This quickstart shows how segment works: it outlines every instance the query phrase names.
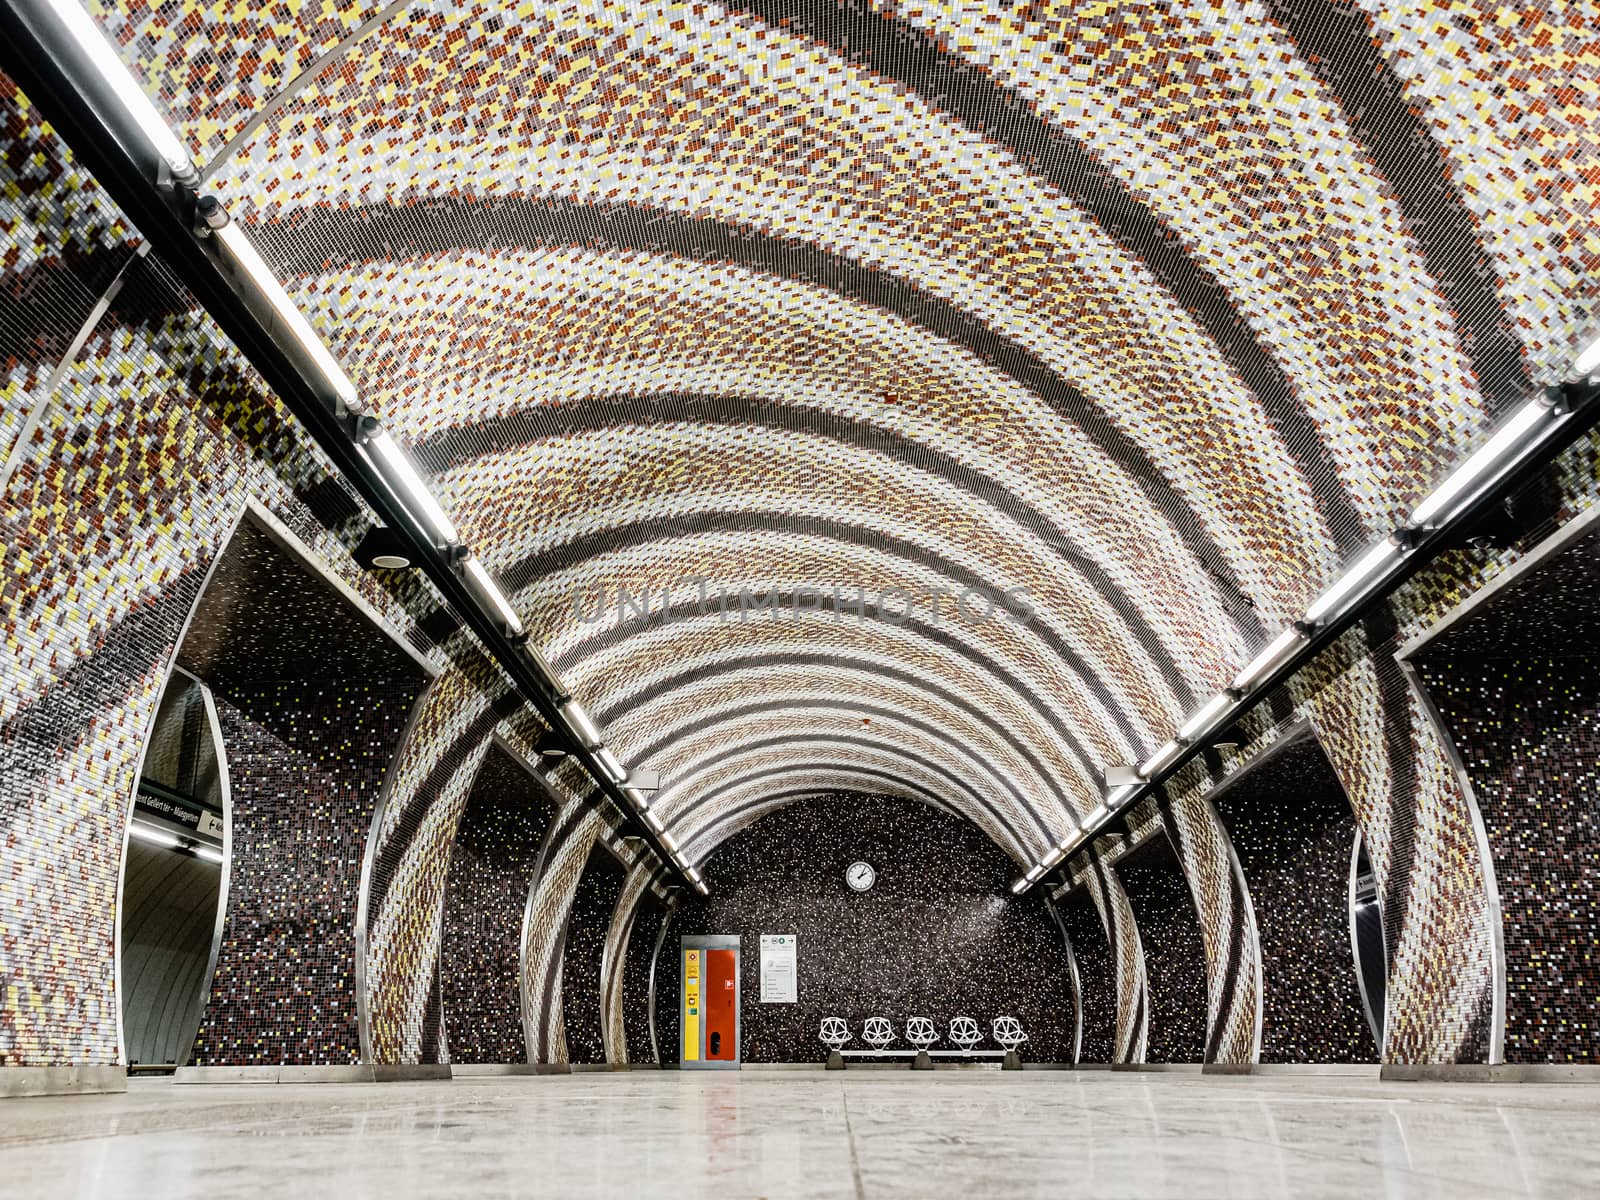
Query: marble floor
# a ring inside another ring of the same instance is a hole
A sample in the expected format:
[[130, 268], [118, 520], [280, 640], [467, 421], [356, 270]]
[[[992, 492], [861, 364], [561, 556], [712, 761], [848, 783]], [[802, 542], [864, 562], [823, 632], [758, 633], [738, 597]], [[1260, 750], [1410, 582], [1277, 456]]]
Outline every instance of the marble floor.
[[798, 1072], [587, 1074], [368, 1085], [175, 1086], [165, 1081], [134, 1081], [126, 1095], [0, 1101], [0, 1196], [203, 1197], [271, 1196], [401, 1199], [424, 1196], [784, 1198], [1081, 1196], [1086, 1197], [1592, 1197], [1600, 1195], [1600, 1087], [1589, 1085], [1386, 1084], [1355, 1077], [1213, 1077], [1085, 1072]]

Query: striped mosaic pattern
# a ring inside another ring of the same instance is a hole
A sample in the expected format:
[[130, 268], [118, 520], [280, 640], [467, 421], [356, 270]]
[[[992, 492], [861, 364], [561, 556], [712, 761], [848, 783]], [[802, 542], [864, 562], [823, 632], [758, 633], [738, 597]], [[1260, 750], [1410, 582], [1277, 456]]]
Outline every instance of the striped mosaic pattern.
[[[641, 911], [640, 904], [659, 875], [660, 865], [641, 860], [629, 872], [607, 933], [602, 959], [601, 988], [605, 1059], [609, 1063], [627, 1063], [631, 1061], [626, 1034], [624, 980], [630, 945]], [[638, 1048], [641, 1061], [649, 1061], [648, 1048]], [[643, 929], [639, 936], [654, 936], [654, 930]]]
[[1169, 805], [1163, 813], [1164, 824], [1187, 877], [1199, 919], [1207, 966], [1208, 1021], [1204, 1061], [1228, 1064], [1250, 1063], [1258, 1060], [1261, 1012], [1259, 943], [1249, 894], [1225, 831], [1205, 795], [1190, 794]]
[[[1027, 862], [1094, 801], [1098, 769], [1150, 749], [1358, 547], [1388, 527], [1530, 387], [1558, 378], [1594, 325], [1598, 268], [1595, 4], [1527, 4], [1513, 21], [1465, 0], [1108, 5], [764, 0], [720, 6], [595, 0], [552, 12], [530, 4], [96, 4], [91, 8], [383, 413], [402, 432], [542, 640], [630, 760], [682, 781], [662, 811], [702, 851], [783, 798], [841, 786], [915, 796], [965, 814]], [[0, 1054], [7, 1062], [108, 1061], [116, 1055], [108, 906], [123, 811], [164, 664], [203, 570], [247, 494], [263, 498], [402, 630], [429, 614], [426, 594], [383, 586], [348, 563], [354, 507], [224, 340], [190, 305], [13, 87], [0, 80], [4, 108], [1, 433], [6, 451], [38, 412], [7, 491], [6, 672], [0, 719], [35, 748], [4, 812], [24, 935], [0, 943], [21, 998], [0, 1008]], [[1510, 555], [1430, 571], [1397, 604], [1391, 629], [1353, 635], [1295, 687], [1345, 785], [1386, 895], [1392, 957], [1390, 1057], [1422, 1062], [1480, 1054], [1493, 969], [1482, 875], [1459, 790], [1385, 655]], [[470, 765], [495, 727], [503, 687], [458, 637], [445, 650], [464, 677], [406, 756], [382, 832], [385, 890], [369, 913], [368, 1007], [380, 1061], [425, 1057], [443, 872]], [[698, 574], [736, 590], [1025, 588], [1033, 620], [882, 620], [581, 620], [572, 589], [651, 586], [681, 616]], [[1581, 449], [1563, 467], [1572, 508], [1595, 496], [1595, 456]], [[743, 775], [718, 769], [694, 712], [713, 713]], [[122, 272], [126, 286], [70, 363], [59, 359]], [[541, 941], [540, 987], [559, 998], [559, 958]], [[1242, 1023], [1217, 1009], [1212, 1024], [1234, 1046]], [[564, 903], [558, 886], [540, 911], [548, 934]], [[550, 1055], [560, 1023], [538, 1009]]]
[[1097, 857], [1091, 857], [1083, 881], [1103, 924], [1111, 950], [1112, 969], [1116, 985], [1116, 1025], [1111, 1062], [1124, 1064], [1145, 1062], [1148, 1044], [1150, 998], [1143, 944], [1130, 901], [1120, 879]]
[[[216, 167], [218, 183], [387, 416], [407, 435], [549, 649], [598, 707], [628, 712], [630, 683], [683, 649], [692, 631], [577, 620], [572, 589], [666, 587], [690, 578], [791, 589], [859, 583], [955, 590], [974, 579], [1029, 589], [1043, 616], [1027, 628], [945, 626], [892, 651], [903, 672], [933, 657], [984, 705], [1017, 704], [1072, 730], [1028, 729], [1023, 739], [1048, 772], [1009, 765], [1008, 788], [1047, 830], [1014, 832], [1019, 859], [1037, 853], [1092, 801], [1096, 770], [1149, 749], [1358, 546], [1385, 528], [1475, 441], [1489, 417], [1562, 368], [1592, 304], [1593, 235], [1573, 214], [1570, 167], [1596, 152], [1580, 112], [1594, 73], [1535, 28], [1488, 43], [1415, 11], [1180, 3], [1113, 17], [1081, 6], [742, 4], [698, 7], [595, 1], [558, 18], [532, 9], [410, 4], [319, 65]], [[1516, 74], [1500, 120], [1465, 126], [1419, 54], [1480, 85]], [[783, 631], [745, 628], [719, 639], [724, 662], [782, 651]], [[1531, 137], [1542, 150], [1511, 182], [1492, 169]], [[941, 797], [995, 832], [1003, 827], [947, 783]], [[1553, 36], [1586, 16], [1569, 6], [1537, 14]], [[631, 759], [654, 763], [618, 718], [617, 742]], [[351, 31], [371, 13], [357, 5], [338, 19]]]

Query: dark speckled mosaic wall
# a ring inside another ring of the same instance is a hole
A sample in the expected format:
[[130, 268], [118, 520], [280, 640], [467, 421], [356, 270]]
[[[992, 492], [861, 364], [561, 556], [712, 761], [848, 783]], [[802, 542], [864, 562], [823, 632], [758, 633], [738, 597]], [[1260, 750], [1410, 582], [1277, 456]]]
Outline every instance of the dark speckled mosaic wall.
[[1147, 1062], [1201, 1062], [1204, 1056], [1207, 1028], [1206, 967], [1202, 937], [1192, 894], [1165, 834], [1159, 831], [1115, 867], [1132, 905], [1145, 955], [1150, 1004]]
[[230, 541], [197, 609], [179, 661], [213, 687], [229, 770], [232, 804], [232, 853], [224, 930], [213, 984], [193, 1053], [196, 1065], [345, 1064], [360, 1059], [355, 990], [355, 929], [364, 850], [386, 773], [424, 680], [422, 670], [350, 605], [301, 567], [247, 519]]
[[1501, 898], [1507, 981], [1504, 1053], [1508, 1063], [1591, 1062], [1600, 1058], [1600, 964], [1594, 951], [1600, 940], [1600, 597], [1600, 533], [1588, 533], [1429, 643], [1415, 661], [1471, 778], [1488, 835]]
[[1356, 825], [1343, 791], [1318, 741], [1308, 735], [1297, 735], [1215, 794], [1216, 809], [1232, 840], [1252, 899], [1261, 945], [1264, 998], [1260, 1062], [1267, 1063], [1377, 1062], [1377, 1049], [1363, 1011], [1351, 948], [1348, 887]]
[[1086, 889], [1079, 889], [1057, 902], [1061, 921], [1077, 963], [1082, 1002], [1082, 1039], [1079, 1061], [1087, 1063], [1111, 1063], [1116, 1027], [1117, 982], [1113, 968], [1109, 944], [1102, 920]]
[[450, 1060], [462, 1063], [514, 1063], [528, 1061], [518, 982], [521, 925], [545, 836], [558, 808], [541, 783], [522, 764], [498, 746], [491, 746], [471, 786], [453, 847], [446, 883], [441, 941], [440, 983]]
[[[629, 1061], [636, 1064], [658, 1062], [652, 1047], [650, 1013], [650, 990], [652, 969], [662, 969], [656, 965], [655, 952], [657, 940], [669, 915], [666, 905], [652, 893], [646, 892], [640, 900], [625, 958], [622, 1001], [626, 1042]], [[656, 997], [657, 1009], [673, 1006], [675, 997], [670, 993]], [[674, 944], [671, 931], [663, 945], [663, 957], [670, 958]], [[663, 1046], [676, 1045], [675, 1041], [661, 1042]]]
[[568, 920], [562, 966], [562, 1008], [569, 1062], [577, 1064], [605, 1063], [601, 985], [603, 954], [607, 935], [626, 876], [625, 868], [603, 844], [596, 843], [589, 855], [575, 893]]
[[[763, 818], [720, 845], [703, 868], [711, 895], [687, 900], [661, 954], [665, 986], [658, 994], [657, 1011], [664, 1056], [676, 1061], [679, 1042], [662, 1017], [677, 1005], [676, 950], [680, 934], [737, 934], [742, 938], [744, 1060], [750, 1062], [816, 1062], [826, 1056], [816, 1036], [822, 1015], [846, 1016], [858, 1038], [866, 1015], [889, 1016], [900, 1033], [907, 1015], [928, 1015], [944, 1035], [952, 1015], [973, 1015], [987, 1033], [993, 1015], [1018, 1015], [1030, 1037], [1024, 1056], [1035, 1061], [1070, 1061], [1074, 1027], [1070, 974], [1059, 930], [1037, 894], [1019, 901], [1007, 893], [1015, 865], [970, 823], [914, 801], [847, 792], [802, 800]], [[759, 1003], [759, 938], [762, 933], [792, 933], [798, 937], [798, 1004]], [[876, 883], [867, 894], [852, 893], [844, 881], [846, 867], [859, 859], [876, 867]]]

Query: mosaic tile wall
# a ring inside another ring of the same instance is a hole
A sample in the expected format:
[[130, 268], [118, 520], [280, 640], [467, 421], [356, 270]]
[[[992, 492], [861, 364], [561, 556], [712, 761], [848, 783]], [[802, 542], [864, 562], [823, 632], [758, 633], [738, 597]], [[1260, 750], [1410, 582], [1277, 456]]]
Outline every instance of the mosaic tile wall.
[[1149, 1027], [1146, 1062], [1204, 1062], [1208, 1025], [1207, 971], [1200, 928], [1188, 882], [1165, 834], [1159, 833], [1115, 865], [1114, 872], [1128, 895], [1143, 947], [1149, 994]]
[[1261, 1063], [1375, 1062], [1379, 1056], [1362, 1008], [1351, 946], [1348, 888], [1355, 826], [1349, 805], [1327, 758], [1313, 736], [1304, 736], [1284, 745], [1216, 793], [1215, 805], [1229, 832], [1252, 897], [1262, 950], [1264, 993]]
[[473, 781], [452, 848], [444, 901], [439, 978], [450, 1060], [461, 1063], [515, 1063], [527, 1061], [519, 991], [520, 928], [544, 843], [557, 807], [542, 785], [514, 757], [498, 747], [490, 747]]
[[570, 1061], [565, 1027], [563, 975], [568, 917], [586, 865], [597, 840], [608, 833], [607, 819], [599, 810], [571, 801], [560, 810], [546, 850], [541, 873], [535, 884], [521, 952], [522, 1009], [532, 1063], [560, 1064]]
[[1253, 1063], [1259, 1054], [1260, 978], [1260, 940], [1248, 891], [1226, 831], [1207, 796], [1191, 794], [1161, 806], [1163, 828], [1188, 878], [1206, 957], [1207, 1031], [1203, 1061], [1232, 1064]]
[[[645, 960], [647, 972], [644, 978], [630, 977], [630, 963], [637, 957], [632, 942], [637, 928], [641, 939], [652, 942], [659, 926], [659, 911], [644, 902], [653, 884], [664, 871], [654, 859], [636, 862], [628, 874], [612, 912], [603, 947], [600, 975], [604, 1061], [624, 1064], [633, 1060], [629, 1052], [628, 1029], [630, 1024], [639, 1033], [638, 1016], [648, 1021], [648, 956]], [[647, 1025], [643, 1031], [644, 1040], [636, 1044], [645, 1063], [652, 1061]], [[630, 985], [640, 990], [631, 999], [625, 994]]]
[[1141, 1063], [1145, 1061], [1148, 1042], [1150, 1001], [1142, 940], [1128, 897], [1120, 882], [1103, 862], [1091, 857], [1089, 870], [1084, 879], [1084, 885], [1098, 912], [1105, 928], [1111, 955], [1111, 967], [1116, 989], [1116, 1028], [1111, 1062], [1116, 1063]]
[[[283, 3], [269, 21], [221, 8], [96, 3], [93, 9], [379, 408], [411, 444], [569, 682], [601, 713], [624, 757], [684, 781], [663, 809], [709, 847], [768, 783], [911, 793], [964, 814], [1021, 861], [1037, 855], [1095, 800], [1098, 768], [1152, 749], [1357, 547], [1385, 530], [1520, 397], [1561, 375], [1596, 324], [1596, 66], [1583, 51], [1595, 4], [1532, 3], [1508, 24], [1423, 3], [1174, 3], [1107, 24], [1077, 4], [750, 2], [700, 8], [590, 0], [558, 15], [454, 4]], [[24, 747], [6, 763], [4, 899], [27, 931], [0, 943], [0, 968], [22, 999], [0, 1010], [0, 1061], [111, 1061], [115, 1048], [109, 903], [131, 774], [176, 631], [244, 496], [257, 495], [421, 644], [435, 603], [415, 581], [379, 580], [348, 564], [364, 521], [244, 364], [184, 297], [14, 88], [0, 81], [5, 116], [0, 213], [15, 249], [0, 265], [0, 433], [7, 449], [39, 417], [6, 484], [6, 641], [0, 744]], [[1388, 653], [1515, 551], [1445, 565], [1406, 590], [1389, 628], [1355, 632], [1291, 689], [1294, 707], [1315, 717], [1374, 857], [1391, 930], [1391, 1059], [1481, 1058], [1493, 979], [1484, 880], [1459, 787]], [[520, 736], [497, 676], [455, 635], [384, 814], [367, 977], [373, 1053], [384, 1062], [439, 1057], [436, 973], [449, 844], [489, 733]], [[914, 620], [888, 621], [877, 596], [863, 618], [729, 621], [698, 611], [694, 576], [842, 607], [857, 586], [930, 597]], [[673, 621], [582, 620], [573, 586], [671, 591]], [[970, 586], [1026, 588], [1037, 619], [964, 621], [949, 598]], [[124, 287], [73, 362], [57, 360], [123, 269]], [[1561, 482], [1577, 506], [1595, 493], [1593, 453], [1576, 453]], [[717, 774], [731, 739], [785, 739]], [[1212, 1025], [1232, 1047], [1245, 1009], [1233, 1001]], [[1177, 808], [1214, 782], [1202, 771], [1174, 791]], [[1275, 736], [1277, 719], [1254, 729], [1246, 758]]]
[[232, 839], [227, 906], [215, 973], [193, 1053], [196, 1065], [341, 1064], [358, 1062], [361, 1051], [355, 986], [356, 926], [364, 852], [386, 774], [426, 677], [417, 664], [346, 602], [278, 547], [247, 517], [227, 545], [209, 580], [178, 653], [178, 663], [212, 686], [229, 773]]
[[[163, 263], [134, 255], [137, 244], [114, 206], [79, 168], [25, 96], [0, 76], [5, 122], [1, 211], [14, 253], [0, 267], [0, 356], [7, 465], [1, 514], [9, 553], [3, 564], [4, 684], [0, 691], [0, 830], [0, 905], [9, 915], [1, 943], [0, 1065], [117, 1062], [114, 900], [124, 828], [141, 750], [168, 664], [204, 577], [250, 497], [264, 504], [389, 622], [425, 651], [434, 643], [414, 622], [433, 605], [414, 578], [363, 573], [348, 553], [366, 528], [357, 505], [210, 321], [192, 315], [187, 297]], [[304, 1036], [346, 1049], [348, 979], [326, 1005], [331, 1027]], [[104, 294], [110, 303], [74, 359], [56, 363]]]
[[1058, 902], [1063, 926], [1078, 968], [1082, 1013], [1082, 1037], [1079, 1061], [1086, 1063], [1109, 1063], [1113, 1061], [1113, 1046], [1116, 1030], [1116, 983], [1107, 936], [1098, 911], [1086, 890], [1080, 889]]
[[598, 842], [590, 852], [569, 910], [562, 953], [563, 961], [561, 974], [562, 1008], [568, 1057], [571, 1063], [603, 1063], [607, 1061], [603, 991], [603, 968], [606, 943], [627, 874], [610, 850]]
[[[662, 1039], [660, 1026], [663, 1009], [675, 1006], [675, 995], [672, 991], [652, 990], [659, 974], [669, 971], [669, 965], [656, 959], [656, 945], [665, 929], [666, 937], [660, 942], [662, 959], [671, 959], [676, 945], [673, 913], [659, 897], [646, 892], [636, 909], [632, 931], [628, 941], [620, 989], [625, 1043], [626, 1061], [635, 1064], [659, 1063], [656, 1045], [664, 1049], [676, 1045], [675, 1038]], [[653, 1026], [651, 1019], [652, 994], [657, 1018]]]
[[[667, 1060], [677, 1060], [678, 938], [719, 932], [741, 936], [743, 1052], [745, 1062], [820, 1062], [827, 1054], [816, 1037], [822, 1015], [844, 1015], [859, 1038], [861, 1023], [870, 1015], [887, 1015], [901, 1033], [906, 1015], [928, 1015], [943, 1034], [954, 1015], [973, 1015], [986, 1032], [994, 1015], [1014, 1013], [1030, 1036], [1024, 1057], [1041, 1062], [1070, 1061], [1074, 1025], [1070, 976], [1058, 927], [1037, 896], [1019, 902], [1007, 894], [1012, 868], [1003, 854], [967, 822], [914, 801], [849, 792], [800, 799], [764, 817], [722, 844], [703, 866], [710, 897], [684, 897], [658, 964], [657, 1031]], [[761, 933], [795, 933], [798, 945], [798, 1004], [759, 1003], [759, 938]], [[859, 859], [876, 867], [876, 885], [864, 895], [852, 892], [844, 882], [846, 867]]]
[[[1563, 367], [1588, 317], [1592, 232], [1565, 204], [1529, 205], [1527, 187], [1572, 185], [1556, 162], [1594, 153], [1578, 96], [1590, 77], [1568, 51], [1540, 53], [1534, 26], [1510, 39], [1546, 116], [1466, 131], [1431, 87], [1373, 48], [1422, 39], [1483, 83], [1507, 68], [1478, 43], [1320, 4], [1229, 9], [1221, 25], [1200, 5], [1108, 35], [1078, 13], [820, 4], [711, 6], [686, 23], [669, 8], [592, 2], [557, 21], [513, 21], [447, 4], [407, 6], [326, 63], [220, 169], [263, 242], [464, 513], [560, 667], [617, 713], [615, 737], [630, 754], [681, 732], [656, 707], [681, 696], [696, 713], [737, 708], [750, 671], [809, 647], [807, 699], [917, 677], [1007, 717], [1021, 745], [941, 704], [941, 742], [976, 745], [1004, 776], [994, 815], [947, 784], [946, 797], [1024, 852], [1044, 846], [1091, 794], [1096, 767], [1150, 747], [1349, 551], [1386, 525], [1481, 434], [1483, 419]], [[789, 640], [770, 628], [589, 630], [569, 610], [573, 584], [663, 585], [699, 574], [738, 585], [771, 574], [779, 587], [850, 585], [867, 575], [918, 590], [978, 579], [1025, 583], [1051, 617], [1028, 629], [832, 631]], [[246, 100], [223, 87], [225, 115], [210, 116], [157, 59], [144, 66], [208, 147]], [[1554, 154], [1491, 186], [1478, 183], [1480, 158], [1534, 130]], [[1189, 70], [1202, 40], [1207, 58], [1260, 85], [1236, 94]], [[1123, 38], [1151, 49], [1136, 77], [1093, 68], [1118, 57]], [[1510, 233], [1504, 218], [1533, 213], [1556, 241]], [[316, 132], [328, 122], [363, 132], [331, 152]], [[729, 119], [753, 131], [732, 153], [718, 130]], [[811, 711], [774, 710], [797, 734], [814, 729]], [[484, 58], [466, 78], [449, 65], [463, 45]], [[550, 488], [507, 488], [506, 479], [537, 468]], [[455, 355], [493, 327], [496, 355]], [[1301, 239], [1338, 249], [1306, 271]], [[697, 484], [712, 471], [726, 488], [713, 510]], [[585, 497], [594, 478], [608, 481], [604, 516]], [[1539, 10], [1557, 46], [1570, 15]], [[1230, 146], [1260, 152], [1247, 181]], [[420, 147], [401, 164], [383, 150], [395, 140]], [[396, 81], [371, 122], [375, 80]], [[511, 93], [524, 98], [514, 119], [494, 119]]]
[[1593, 952], [1600, 937], [1600, 664], [1600, 566], [1600, 534], [1587, 533], [1430, 643], [1414, 660], [1471, 780], [1491, 847], [1502, 908], [1506, 977], [1505, 1060], [1514, 1063], [1600, 1061], [1600, 974]]

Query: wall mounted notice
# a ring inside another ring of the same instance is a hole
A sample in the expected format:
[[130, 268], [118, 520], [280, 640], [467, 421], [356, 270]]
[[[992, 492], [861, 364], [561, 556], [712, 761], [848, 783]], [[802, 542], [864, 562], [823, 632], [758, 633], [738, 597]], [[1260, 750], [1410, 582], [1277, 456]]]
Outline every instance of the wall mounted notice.
[[760, 1003], [797, 1003], [797, 965], [796, 934], [762, 934], [760, 938]]

